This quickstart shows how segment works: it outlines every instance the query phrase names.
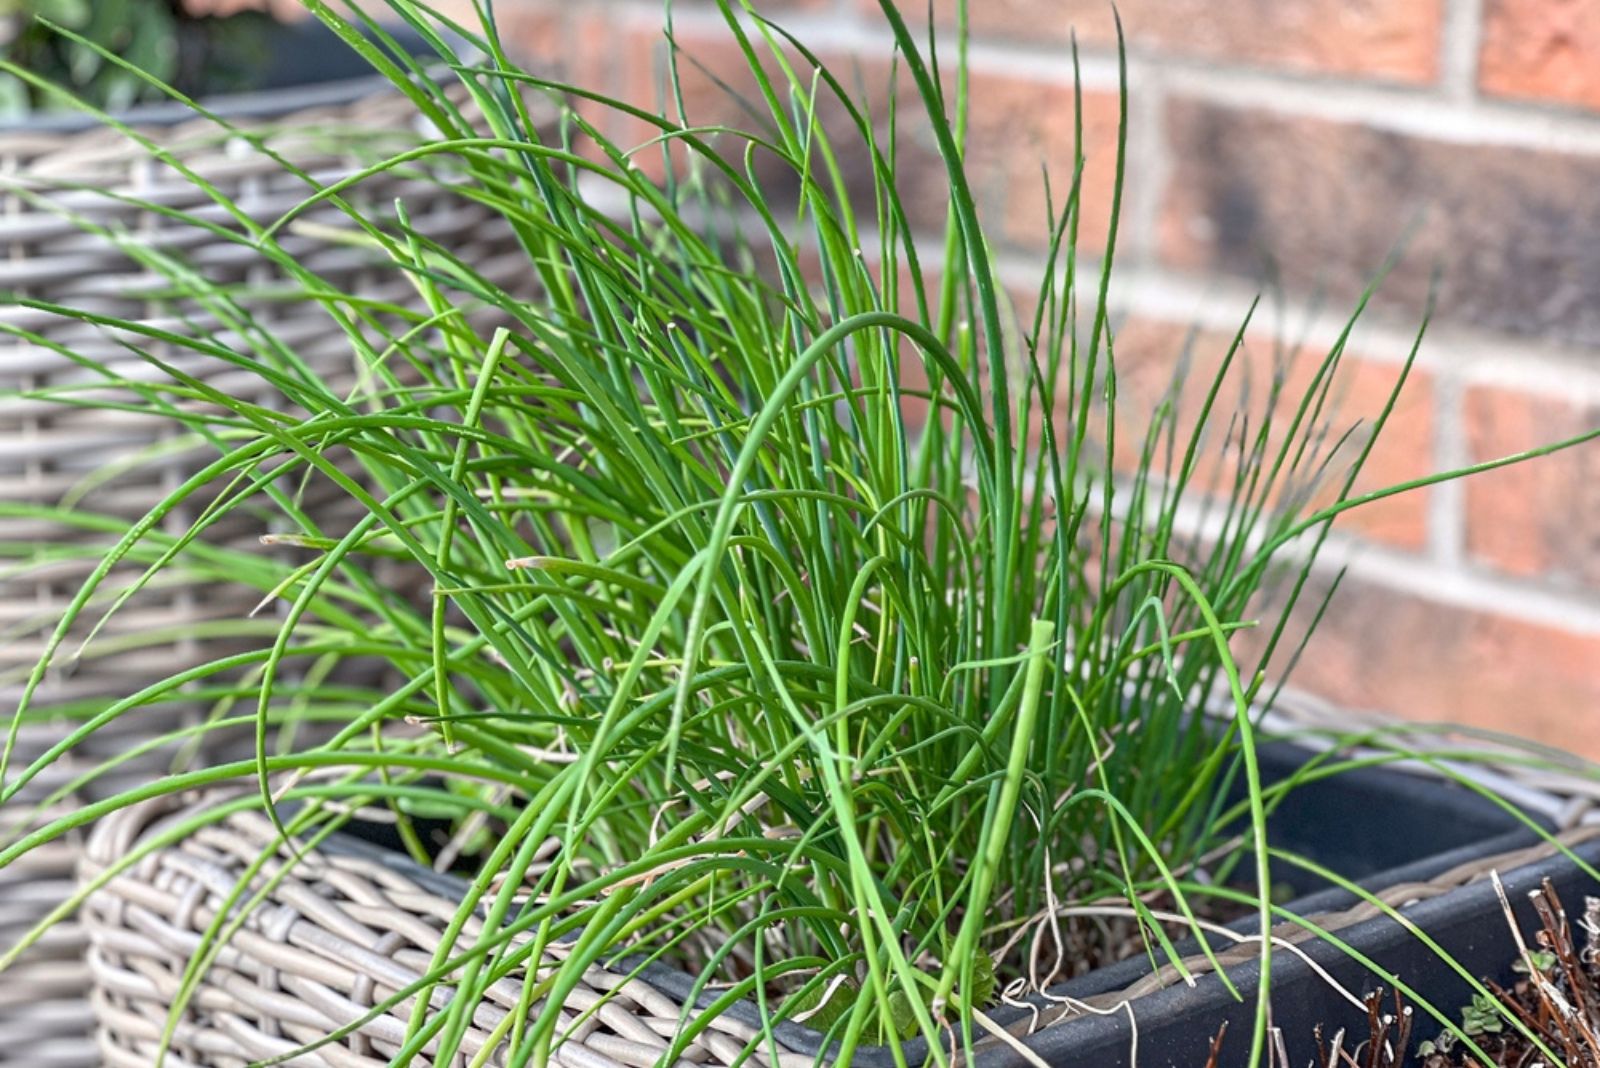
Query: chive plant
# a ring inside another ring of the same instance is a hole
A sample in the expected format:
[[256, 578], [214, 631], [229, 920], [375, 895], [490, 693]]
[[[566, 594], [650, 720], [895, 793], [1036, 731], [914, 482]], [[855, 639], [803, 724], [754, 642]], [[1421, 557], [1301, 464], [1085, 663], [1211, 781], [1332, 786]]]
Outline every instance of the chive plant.
[[[1053, 918], [1063, 906], [1123, 902], [1152, 958], [1169, 957], [1172, 932], [1152, 911], [1193, 919], [1202, 866], [1236, 873], [1268, 918], [1264, 790], [1254, 761], [1253, 712], [1270, 697], [1261, 666], [1295, 640], [1288, 623], [1334, 516], [1410, 486], [1354, 496], [1355, 477], [1393, 410], [1395, 396], [1360, 434], [1342, 429], [1333, 408], [1349, 326], [1293, 394], [1276, 375], [1264, 404], [1236, 413], [1243, 324], [1211, 379], [1184, 383], [1132, 427], [1120, 424], [1110, 287], [1123, 175], [1119, 142], [1113, 216], [1096, 263], [1079, 260], [1083, 155], [1054, 188], [1037, 291], [1020, 301], [1003, 292], [964, 168], [965, 26], [947, 56], [884, 0], [899, 89], [871, 108], [799, 41], [733, 0], [717, 2], [749, 72], [754, 128], [695, 125], [671, 50], [660, 112], [521, 70], [506, 57], [490, 13], [468, 28], [413, 0], [391, 0], [392, 12], [438, 52], [425, 66], [368, 17], [306, 3], [405, 94], [438, 134], [308, 194], [283, 218], [259, 221], [140, 133], [100, 114], [214, 196], [205, 217], [127, 198], [130, 205], [254, 250], [348, 338], [356, 383], [319, 380], [250, 308], [260, 293], [216, 284], [178, 255], [123, 232], [99, 231], [162, 281], [181, 328], [18, 299], [16, 304], [107, 329], [161, 374], [132, 378], [19, 327], [4, 328], [85, 365], [92, 382], [33, 393], [63, 405], [137, 406], [180, 424], [215, 457], [107, 546], [27, 683], [16, 732], [49, 665], [81, 652], [67, 634], [109, 616], [143, 583], [186, 570], [254, 584], [277, 614], [258, 617], [257, 645], [77, 716], [57, 748], [5, 774], [5, 801], [92, 731], [162, 702], [211, 701], [205, 731], [253, 730], [255, 756], [208, 761], [53, 822], [0, 852], [0, 862], [140, 797], [243, 778], [257, 790], [167, 833], [167, 839], [245, 805], [266, 806], [283, 831], [314, 840], [348, 820], [353, 803], [388, 805], [418, 862], [440, 860], [413, 818], [444, 814], [459, 827], [444, 853], [471, 886], [424, 985], [389, 998], [375, 1014], [419, 993], [399, 1062], [450, 1059], [487, 984], [550, 958], [504, 1030], [508, 1064], [545, 1063], [564, 1037], [557, 1010], [585, 968], [665, 961], [692, 971], [718, 1007], [755, 1000], [764, 1050], [782, 1018], [827, 1031], [841, 1063], [865, 1043], [941, 1064], [981, 1037], [999, 987], [1016, 992], [1076, 969]], [[513, 231], [528, 259], [524, 288], [497, 286], [406, 216], [358, 211], [347, 199], [368, 178], [391, 170], [449, 184]], [[415, 300], [384, 304], [330, 286], [283, 249], [303, 212], [329, 203], [347, 210], [348, 239], [412, 280]], [[944, 164], [950, 210], [944, 234], [918, 233], [903, 198], [897, 139], [913, 123], [930, 131]], [[226, 363], [271, 382], [282, 404], [243, 404], [185, 369], [172, 351]], [[207, 536], [234, 515], [271, 516], [274, 550], [242, 551]], [[173, 1006], [172, 1025], [238, 916], [216, 919]], [[164, 516], [203, 500], [186, 534], [161, 533]], [[1232, 638], [1255, 627], [1258, 662], [1239, 664]], [[132, 563], [143, 578], [112, 595], [104, 576]], [[844, 160], [864, 160], [870, 195], [844, 181]], [[12, 542], [8, 559], [45, 559], [51, 547]], [[309, 508], [331, 486], [354, 510]], [[320, 728], [285, 747], [273, 737], [296, 723]], [[474, 913], [490, 920], [480, 941], [457, 937]], [[93, 495], [59, 518], [93, 525]], [[1229, 782], [1245, 784], [1243, 812], [1224, 805]], [[673, 1055], [705, 1020], [686, 1013]], [[1183, 519], [1197, 506], [1209, 512], [1202, 538]], [[1180, 398], [1203, 396], [1197, 418], [1180, 417]], [[1252, 1058], [1266, 1035], [1264, 982]], [[614, 139], [617, 118], [644, 138]], [[1201, 713], [1220, 694], [1229, 716]]]

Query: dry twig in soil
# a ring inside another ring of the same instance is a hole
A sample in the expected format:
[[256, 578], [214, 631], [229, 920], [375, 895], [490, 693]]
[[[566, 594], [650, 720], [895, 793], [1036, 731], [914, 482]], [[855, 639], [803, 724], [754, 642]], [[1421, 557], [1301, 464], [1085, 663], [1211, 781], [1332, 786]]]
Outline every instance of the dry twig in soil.
[[[1565, 907], [1548, 879], [1529, 895], [1542, 926], [1536, 934], [1537, 949], [1530, 948], [1522, 938], [1502, 891], [1502, 902], [1522, 955], [1516, 966], [1523, 976], [1508, 989], [1490, 982], [1493, 998], [1479, 998], [1464, 1010], [1464, 1029], [1489, 1056], [1495, 1068], [1533, 1068], [1556, 1055], [1567, 1068], [1600, 1068], [1600, 898], [1587, 898], [1579, 926], [1585, 934], [1583, 948], [1577, 947]], [[1422, 1048], [1421, 1068], [1466, 1068], [1479, 1062], [1447, 1034]]]

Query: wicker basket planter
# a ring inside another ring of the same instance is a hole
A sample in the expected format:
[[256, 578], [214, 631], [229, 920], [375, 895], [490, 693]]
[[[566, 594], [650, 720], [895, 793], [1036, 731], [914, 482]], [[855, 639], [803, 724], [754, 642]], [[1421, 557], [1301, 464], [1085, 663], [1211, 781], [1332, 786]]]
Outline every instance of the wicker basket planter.
[[[422, 869], [400, 855], [337, 835], [293, 865], [265, 817], [250, 811], [148, 852], [119, 874], [108, 870], [177, 821], [241, 793], [236, 788], [185, 799], [165, 798], [108, 817], [93, 832], [79, 876], [99, 884], [84, 906], [102, 1051], [108, 1065], [149, 1064], [194, 945], [257, 858], [271, 854], [248, 888], [266, 892], [206, 973], [176, 1032], [170, 1064], [230, 1068], [280, 1054], [360, 1020], [374, 1004], [421, 977], [466, 884]], [[1142, 1063], [1200, 1064], [1219, 1019], [1251, 1011], [1206, 978], [1192, 989], [1136, 960], [1094, 972], [1040, 997], [1008, 1004], [990, 1015], [1038, 1056], [1053, 1064], [1125, 1065], [1135, 1018]], [[1549, 846], [1518, 832], [1482, 841], [1364, 880], [1380, 897], [1444, 940], [1447, 947], [1487, 973], [1512, 960], [1510, 934], [1496, 938], [1497, 913], [1484, 915], [1489, 871], [1502, 872], [1513, 890], [1549, 874], [1581, 890], [1582, 874]], [[658, 1062], [694, 1011], [684, 1008], [690, 977], [651, 965], [632, 978], [596, 969], [564, 1007], [570, 1037], [553, 1052], [567, 1068], [648, 1068]], [[1342, 1004], [1306, 962], [1307, 957], [1360, 993], [1364, 973], [1329, 944], [1308, 944], [1305, 931], [1285, 924], [1273, 933], [1286, 946], [1274, 959], [1283, 1008], [1276, 1021], [1287, 1033], [1336, 1016]], [[777, 1065], [787, 1068], [828, 1060], [819, 1034], [794, 1025], [777, 1027], [780, 1050], [756, 1041], [756, 1006], [742, 1003], [709, 1022], [679, 1063]], [[1371, 906], [1334, 890], [1292, 906], [1413, 979], [1429, 975], [1414, 937]], [[407, 1003], [294, 1063], [378, 1068], [396, 1051], [411, 1007]], [[520, 980], [508, 976], [476, 1010], [464, 1055], [477, 1056], [519, 999]], [[1252, 987], [1257, 947], [1246, 942], [1221, 955], [1231, 977], [1247, 993]], [[980, 1046], [985, 1068], [1027, 1063], [1013, 1042], [990, 1038]], [[1591, 860], [1600, 859], [1600, 825], [1567, 828], [1566, 842]], [[1379, 804], [1449, 792], [1447, 784], [1413, 781], [1388, 798], [1366, 791]], [[894, 1064], [886, 1047], [857, 1049], [854, 1064]], [[1578, 812], [1567, 799], [1548, 793], [1548, 806]], [[914, 1064], [922, 1053], [919, 1039], [906, 1047]], [[1320, 831], [1337, 825], [1338, 813], [1329, 811]], [[1205, 972], [1205, 957], [1192, 956], [1191, 969]], [[479, 1063], [503, 1064], [497, 1049]]]
[[[32, 541], [76, 549], [49, 563], [0, 559], [0, 711], [12, 710], [51, 632], [106, 546], [216, 451], [155, 416], [79, 409], [19, 394], [82, 383], [85, 371], [48, 346], [8, 332], [0, 335], [0, 503], [9, 508], [0, 541], [11, 547]], [[284, 281], [276, 267], [246, 246], [131, 205], [120, 197], [201, 214], [212, 204], [204, 192], [117, 130], [67, 116], [0, 131], [0, 292], [182, 329], [185, 323], [148, 293], [159, 285], [95, 228], [136, 232], [184, 258], [211, 280], [265, 290]], [[87, 621], [67, 642], [36, 700], [11, 767], [17, 768], [55, 742], [63, 731], [47, 714], [74, 702], [79, 713], [232, 649], [217, 621], [243, 620], [260, 594], [216, 575], [187, 578], [175, 570], [126, 603], [81, 658], [72, 657]], [[217, 100], [213, 108], [324, 183], [349, 174], [384, 146], [421, 139], [411, 103], [371, 72], [330, 34], [310, 23], [289, 29], [279, 51], [324, 81]], [[78, 932], [63, 927], [23, 966], [0, 973], [0, 1061], [20, 1047], [31, 1064], [98, 1064], [89, 1040]], [[262, 220], [273, 218], [308, 195], [308, 187], [268, 157], [179, 105], [131, 111], [126, 120]], [[403, 197], [414, 227], [455, 250], [489, 277], [515, 277], [520, 251], [506, 229], [487, 225], [487, 213], [439, 184], [385, 174], [359, 186], [347, 198], [378, 219]], [[37, 781], [7, 805], [0, 826], [10, 836], [36, 816], [30, 808], [75, 775], [192, 720], [202, 710], [169, 702], [139, 710], [53, 765], [49, 782]], [[353, 374], [349, 347], [317, 302], [243, 294], [239, 303], [326, 381]], [[283, 237], [285, 248], [343, 292], [404, 300], [412, 286], [398, 269], [308, 226]], [[74, 861], [64, 844], [0, 875], [0, 941], [9, 942], [63, 896]], [[137, 372], [143, 361], [97, 328], [6, 302], [0, 324]], [[82, 793], [101, 797], [169, 768], [174, 753], [157, 751], [126, 764]], [[185, 368], [223, 390], [269, 402], [266, 382], [221, 363]], [[113, 521], [98, 528], [27, 516], [21, 509], [81, 499], [82, 512]], [[212, 533], [211, 539], [255, 546], [264, 530], [245, 521]], [[348, 229], [344, 213], [330, 206], [308, 213], [307, 222]], [[167, 533], [186, 531], [202, 502], [167, 517]], [[115, 570], [105, 589], [114, 591], [140, 573], [132, 564]]]

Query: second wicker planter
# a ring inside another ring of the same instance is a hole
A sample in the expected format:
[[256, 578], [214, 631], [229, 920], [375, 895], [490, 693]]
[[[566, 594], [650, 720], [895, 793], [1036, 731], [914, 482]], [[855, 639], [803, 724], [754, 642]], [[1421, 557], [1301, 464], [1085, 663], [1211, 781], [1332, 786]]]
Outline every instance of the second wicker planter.
[[[121, 339], [93, 326], [7, 299], [0, 315], [0, 712], [15, 711], [26, 679], [82, 582], [126, 529], [217, 452], [166, 419], [136, 411], [89, 410], [48, 397], [92, 383], [93, 375], [62, 352], [92, 357], [136, 378], [146, 364]], [[128, 231], [181, 258], [212, 282], [236, 287], [239, 306], [325, 381], [336, 383], [354, 373], [350, 348], [317, 301], [284, 299], [286, 277], [249, 246], [164, 215], [159, 208], [212, 218], [218, 211], [205, 192], [120, 131], [68, 118], [0, 131], [0, 290], [13, 296], [179, 329], [191, 328], [158, 293], [162, 283], [121, 252], [112, 234]], [[63, 736], [71, 721], [236, 647], [229, 628], [246, 617], [261, 594], [224, 576], [173, 570], [123, 605], [80, 656], [77, 647], [113, 596], [141, 573], [142, 563], [120, 564], [67, 640], [34, 700], [7, 778]], [[343, 177], [385, 152], [424, 139], [411, 104], [319, 26], [283, 27], [285, 55], [321, 54], [333, 64], [304, 64], [325, 82], [213, 101], [214, 109], [325, 184]], [[0, 1063], [16, 1052], [31, 1064], [92, 1066], [100, 1061], [89, 1040], [79, 935], [64, 925], [20, 966], [0, 974]], [[270, 219], [302, 200], [311, 188], [246, 141], [174, 105], [129, 113], [125, 120], [258, 219]], [[416, 229], [447, 245], [489, 277], [515, 278], [524, 259], [510, 232], [447, 185], [383, 174], [347, 194], [370, 217], [382, 219], [402, 197]], [[4, 806], [0, 829], [9, 838], [47, 814], [33, 809], [75, 776], [198, 720], [201, 704], [168, 701], [141, 709], [85, 742]], [[298, 262], [346, 293], [382, 300], [407, 297], [412, 285], [398, 268], [333, 236], [351, 224], [339, 209], [324, 205], [282, 241]], [[0, 930], [8, 946], [65, 896], [74, 860], [65, 842], [0, 875]], [[107, 795], [170, 769], [179, 746], [151, 751], [77, 791], [75, 799]], [[186, 369], [240, 399], [272, 404], [269, 383], [219, 361]], [[264, 530], [238, 521], [211, 538], [254, 547]], [[160, 531], [178, 536], [197, 518], [200, 502], [168, 515]]]

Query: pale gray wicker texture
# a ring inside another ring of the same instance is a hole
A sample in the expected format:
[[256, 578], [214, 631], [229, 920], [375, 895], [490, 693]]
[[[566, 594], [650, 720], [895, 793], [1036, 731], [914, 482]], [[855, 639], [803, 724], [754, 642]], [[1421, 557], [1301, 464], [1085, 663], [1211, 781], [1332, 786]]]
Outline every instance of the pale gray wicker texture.
[[[1314, 695], [1291, 689], [1279, 695], [1277, 702], [1260, 716], [1260, 727], [1265, 733], [1293, 739], [1299, 745], [1367, 756], [1399, 752], [1417, 754], [1419, 758], [1388, 765], [1392, 769], [1437, 778], [1441, 766], [1472, 780], [1491, 793], [1550, 823], [1557, 831], [1600, 824], [1600, 771], [1590, 762], [1545, 750], [1537, 760], [1529, 760], [1528, 745], [1510, 737], [1444, 724], [1407, 723], [1383, 712], [1342, 708]], [[1213, 711], [1223, 722], [1232, 718], [1231, 704]], [[1366, 735], [1367, 744], [1353, 742]], [[1432, 754], [1432, 764], [1420, 758]]]
[[[221, 788], [187, 798], [159, 798], [107, 817], [93, 830], [79, 874], [83, 885], [99, 884], [83, 906], [102, 1052], [108, 1065], [131, 1068], [151, 1063], [178, 987], [202, 937], [252, 866], [259, 866], [240, 901], [266, 891], [204, 975], [179, 1023], [168, 1063], [178, 1068], [235, 1068], [292, 1050], [360, 1020], [373, 1006], [421, 977], [461, 901], [443, 895], [427, 874], [397, 855], [390, 863], [324, 850], [306, 850], [296, 863], [263, 813], [243, 811], [147, 853], [113, 875], [110, 870], [175, 824], [241, 795], [238, 788]], [[554, 1050], [554, 1060], [568, 1068], [654, 1068], [687, 1017], [682, 1004], [641, 980], [593, 968], [562, 1008], [568, 1039]], [[411, 1001], [359, 1026], [351, 1035], [290, 1062], [339, 1068], [382, 1068], [403, 1039]], [[685, 1051], [680, 1065], [771, 1065], [771, 1050], [740, 1020], [715, 1017]], [[1543, 844], [1472, 861], [1425, 883], [1396, 884], [1376, 896], [1390, 906], [1402, 907], [1550, 855], [1555, 847]], [[1039, 1005], [1009, 1029], [1017, 1038], [1090, 1009], [1105, 1012], [1180, 980], [1170, 965], [1127, 988], [1070, 1004]], [[520, 997], [521, 980], [506, 979], [478, 1007], [454, 1068], [462, 1068], [483, 1051]], [[1377, 905], [1367, 903], [1309, 918], [1324, 930], [1337, 931], [1381, 913]], [[1310, 936], [1305, 928], [1287, 922], [1272, 933], [1286, 952]], [[1218, 957], [1225, 966], [1255, 958], [1260, 948], [1250, 941]], [[816, 1062], [809, 1054], [780, 1049], [779, 1068], [803, 1068]], [[1560, 836], [1568, 846], [1600, 835], [1600, 825], [1573, 828]], [[470, 947], [484, 928], [474, 919], [456, 946]], [[1208, 971], [1210, 962], [1199, 955], [1185, 962], [1192, 974]], [[497, 1048], [482, 1063], [504, 1063]]]
[[[85, 991], [88, 978], [83, 959], [88, 934], [78, 922], [61, 923], [25, 957], [0, 976], [0, 1062], [12, 1060], [56, 1068], [99, 1063], [88, 1041], [95, 1023]], [[0, 950], [12, 947], [54, 906], [68, 898], [74, 889], [73, 876], [77, 859], [76, 836], [48, 843], [0, 869]], [[52, 738], [45, 731], [29, 729], [19, 738], [18, 759], [32, 760]], [[24, 826], [33, 813], [14, 813], [9, 809], [0, 811], [0, 836], [7, 840]], [[69, 773], [53, 769], [48, 782], [39, 784], [42, 793], [66, 784]], [[44, 812], [46, 818], [64, 814], [65, 805]]]
[[[350, 344], [316, 300], [274, 298], [263, 291], [285, 285], [279, 271], [252, 247], [111, 199], [107, 191], [222, 221], [222, 213], [201, 190], [116, 130], [93, 130], [65, 137], [17, 133], [0, 135], [0, 290], [81, 310], [139, 320], [187, 334], [207, 328], [209, 316], [189, 304], [187, 322], [151, 296], [167, 283], [137, 267], [110, 239], [88, 230], [99, 225], [126, 232], [183, 258], [212, 282], [254, 287], [262, 293], [239, 298], [257, 325], [269, 331], [322, 379], [336, 383], [355, 374]], [[136, 518], [216, 452], [191, 440], [171, 421], [136, 412], [108, 412], [15, 395], [94, 381], [93, 375], [50, 347], [12, 336], [0, 336], [0, 501], [50, 504], [81, 494], [86, 511], [128, 522]], [[130, 694], [139, 682], [162, 678], [198, 660], [192, 625], [198, 621], [236, 618], [245, 591], [167, 583], [122, 610], [85, 657], [51, 679], [49, 698]], [[349, 105], [301, 111], [273, 122], [270, 144], [321, 183], [344, 177], [384, 148], [417, 141], [413, 105], [396, 92], [371, 92]], [[361, 183], [346, 197], [379, 218], [401, 197], [415, 226], [490, 277], [513, 277], [527, 262], [504, 228], [488, 226], [489, 212], [433, 182], [384, 173]], [[204, 119], [155, 132], [158, 141], [261, 221], [274, 219], [308, 195], [306, 182]], [[0, 590], [0, 674], [8, 692], [42, 649], [42, 637], [96, 560], [85, 559], [5, 574]], [[416, 294], [405, 274], [372, 252], [333, 240], [318, 224], [351, 234], [356, 230], [340, 210], [328, 204], [313, 210], [281, 239], [287, 252], [341, 291], [413, 304]], [[77, 354], [104, 361], [128, 376], [155, 379], [161, 374], [111, 332], [42, 311], [10, 305], [0, 309], [0, 324], [37, 332]], [[226, 393], [279, 407], [274, 386], [223, 361], [176, 355], [145, 345]], [[12, 522], [7, 542], [35, 534], [71, 543], [108, 544], [116, 535]], [[188, 636], [139, 649], [141, 637], [176, 627]], [[162, 524], [171, 533], [186, 531], [202, 501]], [[262, 533], [240, 529], [241, 540]]]
[[[118, 198], [224, 219], [203, 191], [117, 130], [93, 129], [77, 132], [0, 131], [0, 291], [180, 330], [207, 330], [205, 315], [185, 321], [151, 294], [163, 283], [131, 261], [101, 229], [131, 233], [181, 257], [210, 280], [252, 287], [238, 302], [322, 378], [336, 382], [354, 373], [350, 345], [317, 302], [265, 295], [286, 280], [258, 251]], [[149, 415], [88, 410], [19, 395], [90, 381], [89, 373], [46, 344], [0, 333], [0, 504], [45, 506], [80, 498], [82, 511], [113, 521], [100, 530], [8, 514], [0, 543], [38, 541], [69, 551], [48, 564], [0, 559], [0, 712], [15, 710], [23, 682], [71, 597], [121, 531], [217, 452], [186, 438], [182, 427]], [[34, 706], [45, 711], [67, 701], [116, 699], [237, 647], [223, 624], [244, 619], [260, 595], [225, 578], [173, 571], [125, 604], [82, 657], [71, 656], [88, 628], [77, 626]], [[0, 1062], [54, 1065], [96, 1065], [84, 995], [89, 980], [78, 951], [82, 931], [70, 925], [59, 927], [23, 965], [0, 973]], [[242, 123], [322, 184], [346, 176], [385, 148], [419, 141], [414, 105], [391, 89], [369, 80], [351, 84], [345, 100]], [[511, 234], [485, 211], [438, 183], [386, 173], [360, 184], [346, 198], [381, 218], [402, 197], [414, 226], [497, 280], [526, 275], [526, 261]], [[204, 119], [142, 131], [261, 220], [272, 219], [307, 196], [309, 186], [272, 159]], [[171, 703], [142, 709], [97, 736], [6, 805], [3, 823], [7, 838], [37, 817], [28, 810], [81, 771], [196, 719], [202, 708]], [[298, 227], [282, 238], [299, 262], [345, 293], [410, 302], [415, 291], [402, 272], [371, 252], [349, 246], [312, 227]], [[0, 875], [0, 947], [7, 947], [64, 895], [75, 862], [69, 845], [38, 851]], [[156, 373], [108, 331], [6, 301], [0, 323], [151, 379]], [[220, 360], [209, 363], [181, 356], [185, 369], [235, 396], [276, 404], [267, 383]], [[75, 795], [104, 796], [170, 767], [174, 750], [149, 753]], [[60, 736], [61, 726], [28, 725], [11, 774]], [[263, 529], [242, 518], [207, 537], [255, 546]], [[337, 207], [310, 211], [305, 220], [349, 231], [353, 226]], [[205, 502], [198, 500], [161, 523], [168, 534], [185, 531]], [[113, 571], [108, 592], [130, 583], [140, 569], [128, 564]]]
[[[236, 814], [143, 857], [91, 895], [84, 908], [102, 1053], [108, 1066], [149, 1066], [185, 968], [203, 932], [252, 863], [271, 855], [248, 885], [253, 892], [273, 884], [206, 973], [176, 1031], [168, 1064], [174, 1068], [232, 1068], [285, 1052], [360, 1019], [375, 1003], [422, 977], [459, 903], [430, 886], [426, 872], [335, 852], [311, 851], [294, 864], [265, 815], [253, 811]], [[565, 1068], [653, 1068], [683, 1026], [683, 1006], [643, 981], [594, 968], [563, 1005], [562, 1024], [571, 1034], [553, 1053]], [[207, 810], [239, 791], [220, 790], [187, 799], [161, 798], [114, 814], [97, 825], [86, 848], [81, 877], [87, 884], [173, 821]], [[360, 1026], [352, 1035], [292, 1063], [347, 1068], [382, 1068], [403, 1040], [410, 1002]], [[770, 1065], [769, 1051], [760, 1044], [745, 1057], [757, 1031], [725, 1016], [714, 1018], [685, 1050], [681, 1063], [703, 1066]], [[480, 1053], [521, 997], [522, 981], [508, 977], [474, 1011], [456, 1068]], [[805, 1068], [815, 1063], [809, 1055], [784, 1051], [778, 1068]], [[476, 919], [467, 923], [458, 946], [472, 945], [484, 929]]]

